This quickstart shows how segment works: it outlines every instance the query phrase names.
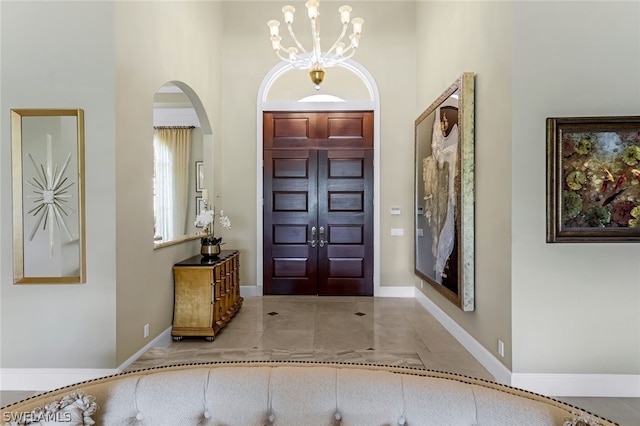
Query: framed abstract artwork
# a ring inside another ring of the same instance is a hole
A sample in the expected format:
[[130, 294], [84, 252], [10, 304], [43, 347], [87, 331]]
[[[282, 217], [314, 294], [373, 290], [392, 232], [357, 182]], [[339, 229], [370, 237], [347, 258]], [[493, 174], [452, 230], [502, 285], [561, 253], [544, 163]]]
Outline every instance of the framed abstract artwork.
[[85, 282], [84, 150], [84, 112], [80, 109], [11, 109], [12, 156], [13, 240], [14, 268], [14, 284], [68, 284]]
[[569, 242], [627, 242], [640, 241], [640, 116], [566, 117], [550, 118], [546, 119], [547, 179], [547, 243]]
[[415, 263], [415, 274], [464, 311], [473, 311], [475, 306], [474, 295], [474, 73], [464, 73], [415, 120]]

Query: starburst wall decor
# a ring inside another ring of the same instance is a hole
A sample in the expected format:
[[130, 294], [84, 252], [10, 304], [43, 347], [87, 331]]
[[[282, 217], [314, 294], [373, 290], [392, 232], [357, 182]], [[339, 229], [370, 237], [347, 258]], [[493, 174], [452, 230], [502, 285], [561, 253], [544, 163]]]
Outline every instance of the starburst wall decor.
[[85, 247], [84, 180], [84, 111], [80, 109], [11, 109], [12, 160], [13, 244], [14, 284], [73, 284], [86, 282]]
[[58, 229], [63, 228], [69, 241], [74, 240], [64, 217], [76, 211], [66, 204], [72, 196], [67, 190], [73, 186], [75, 182], [68, 182], [68, 177], [64, 177], [71, 158], [71, 152], [67, 155], [64, 165], [58, 171], [58, 164], [53, 165], [52, 154], [52, 135], [46, 134], [46, 171], [44, 165], [37, 166], [30, 152], [28, 156], [37, 176], [24, 182], [31, 187], [35, 195], [26, 195], [37, 205], [27, 212], [37, 218], [28, 239], [32, 241], [41, 223], [43, 232], [48, 228], [49, 236], [49, 255], [52, 259], [54, 255], [54, 240], [55, 236], [53, 224], [55, 223]]

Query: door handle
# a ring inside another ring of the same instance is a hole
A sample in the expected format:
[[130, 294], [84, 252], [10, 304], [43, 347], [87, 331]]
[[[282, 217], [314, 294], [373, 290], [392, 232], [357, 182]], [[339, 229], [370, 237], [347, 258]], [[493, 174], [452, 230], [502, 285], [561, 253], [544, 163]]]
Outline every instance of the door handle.
[[319, 245], [320, 247], [324, 247], [325, 244], [328, 244], [328, 242], [324, 240], [324, 227], [321, 226], [319, 229]]
[[312, 248], [315, 248], [316, 246], [316, 228], [314, 225], [311, 230], [311, 241], [307, 241], [307, 243], [310, 243]]

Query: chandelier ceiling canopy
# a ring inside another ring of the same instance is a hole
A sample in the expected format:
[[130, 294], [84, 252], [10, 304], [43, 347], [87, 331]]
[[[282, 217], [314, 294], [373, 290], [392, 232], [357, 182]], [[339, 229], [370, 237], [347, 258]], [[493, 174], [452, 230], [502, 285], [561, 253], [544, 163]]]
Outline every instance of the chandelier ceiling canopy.
[[[318, 89], [324, 78], [326, 68], [332, 67], [354, 55], [359, 43], [364, 20], [360, 18], [350, 19], [352, 8], [349, 6], [341, 6], [338, 10], [342, 26], [342, 30], [339, 36], [328, 51], [322, 51], [320, 43], [319, 6], [319, 0], [308, 0], [305, 4], [310, 22], [312, 46], [309, 50], [305, 49], [293, 32], [292, 25], [294, 19], [295, 7], [288, 5], [283, 7], [282, 11], [289, 35], [295, 45], [287, 48], [281, 45], [282, 38], [279, 34], [280, 21], [276, 20], [271, 20], [266, 23], [270, 29], [270, 38], [273, 50], [279, 58], [292, 64], [292, 66], [298, 69], [308, 70], [312, 81]], [[344, 40], [350, 22], [352, 26], [352, 33], [348, 36], [349, 40], [348, 46]]]

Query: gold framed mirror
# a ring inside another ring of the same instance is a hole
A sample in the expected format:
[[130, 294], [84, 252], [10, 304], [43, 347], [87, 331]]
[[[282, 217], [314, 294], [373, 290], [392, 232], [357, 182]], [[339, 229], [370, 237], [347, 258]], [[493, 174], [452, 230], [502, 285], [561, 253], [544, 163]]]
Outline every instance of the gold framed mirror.
[[415, 274], [429, 284], [447, 299], [464, 311], [474, 311], [474, 93], [474, 73], [464, 73], [423, 112], [415, 122]]
[[85, 282], [84, 156], [84, 113], [82, 109], [11, 109], [12, 159], [14, 284], [72, 284]]

